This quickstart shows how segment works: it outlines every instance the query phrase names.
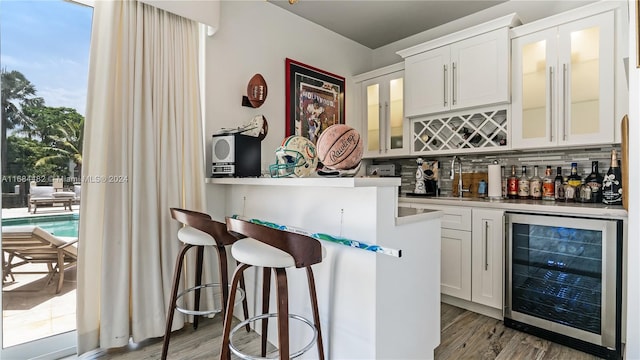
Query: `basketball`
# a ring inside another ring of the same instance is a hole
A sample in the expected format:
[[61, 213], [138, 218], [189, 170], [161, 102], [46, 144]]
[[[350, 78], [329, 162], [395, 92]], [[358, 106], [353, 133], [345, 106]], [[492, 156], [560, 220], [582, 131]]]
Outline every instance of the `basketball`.
[[316, 145], [318, 157], [319, 161], [327, 168], [335, 170], [346, 170], [354, 168], [360, 163], [363, 155], [363, 147], [360, 135], [354, 128], [343, 124], [336, 124], [330, 126], [321, 133]]

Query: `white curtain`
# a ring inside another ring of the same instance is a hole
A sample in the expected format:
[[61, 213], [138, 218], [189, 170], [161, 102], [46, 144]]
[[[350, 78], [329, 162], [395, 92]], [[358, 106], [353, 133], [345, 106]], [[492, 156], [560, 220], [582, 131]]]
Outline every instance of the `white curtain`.
[[[163, 335], [174, 264], [179, 246], [176, 236], [178, 225], [170, 216], [169, 208], [174, 206], [203, 211], [204, 207], [204, 163], [198, 83], [198, 25], [192, 21], [135, 1], [96, 1], [91, 42], [90, 67], [83, 165], [83, 195], [80, 218], [77, 305], [78, 354], [94, 349], [125, 346], [131, 337], [134, 342]], [[184, 325], [184, 318], [176, 315], [174, 330]]]

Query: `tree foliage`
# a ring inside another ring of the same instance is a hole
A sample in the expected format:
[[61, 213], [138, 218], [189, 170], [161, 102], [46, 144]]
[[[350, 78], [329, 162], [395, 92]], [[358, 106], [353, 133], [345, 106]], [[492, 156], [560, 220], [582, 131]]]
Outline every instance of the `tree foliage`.
[[[2, 91], [2, 138], [7, 140], [2, 142], [3, 191], [10, 191], [16, 183], [15, 179], [25, 178], [49, 179], [53, 177], [66, 177], [70, 175], [79, 176], [82, 163], [82, 148], [84, 124], [84, 117], [74, 109], [65, 107], [49, 107], [44, 105], [44, 100], [36, 96], [37, 92], [34, 85], [21, 73], [17, 71], [7, 71], [3, 69], [1, 73]], [[69, 166], [71, 162], [76, 164], [74, 175], [69, 173]], [[12, 134], [7, 137], [7, 130], [12, 130]], [[3, 181], [9, 179], [15, 181]]]

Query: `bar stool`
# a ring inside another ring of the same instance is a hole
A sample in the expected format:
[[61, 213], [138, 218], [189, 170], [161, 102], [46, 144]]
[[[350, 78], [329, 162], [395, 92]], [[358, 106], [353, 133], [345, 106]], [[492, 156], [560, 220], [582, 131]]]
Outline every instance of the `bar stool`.
[[[168, 310], [162, 353], [162, 359], [166, 359], [169, 345], [172, 325], [175, 310], [188, 315], [194, 315], [193, 328], [197, 329], [199, 316], [214, 314], [220, 312], [224, 315], [229, 293], [227, 262], [227, 256], [225, 246], [233, 244], [239, 238], [228, 233], [225, 224], [214, 220], [207, 214], [194, 211], [176, 208], [170, 208], [172, 218], [185, 225], [178, 232], [178, 238], [183, 244], [176, 260], [172, 285], [171, 301]], [[207, 245], [213, 247], [217, 250], [220, 275], [220, 283], [214, 283], [202, 284], [203, 263], [204, 249]], [[184, 259], [188, 250], [195, 246], [197, 248], [195, 286], [187, 289], [178, 294], [180, 280]], [[200, 293], [202, 289], [219, 286], [221, 290], [221, 309], [200, 310]], [[177, 306], [177, 300], [189, 292], [194, 292], [194, 306], [193, 310], [188, 309]], [[245, 287], [244, 278], [240, 278], [240, 285], [245, 319], [248, 319], [248, 308], [244, 291]], [[249, 324], [245, 330], [250, 331]]]
[[[233, 276], [222, 338], [221, 359], [228, 360], [231, 352], [243, 359], [265, 359], [267, 339], [267, 323], [269, 317], [277, 317], [278, 331], [278, 350], [280, 359], [288, 359], [297, 357], [308, 351], [316, 342], [319, 359], [324, 359], [323, 345], [314, 276], [311, 265], [320, 263], [324, 256], [324, 249], [318, 240], [299, 234], [280, 230], [238, 219], [227, 218], [227, 231], [242, 238], [233, 244], [231, 252], [238, 264]], [[235, 292], [244, 271], [251, 266], [263, 267], [263, 293], [262, 314], [248, 319], [240, 323], [232, 331], [231, 327]], [[306, 268], [312, 310], [314, 319], [313, 323], [299, 315], [289, 314], [288, 307], [288, 290], [286, 268]], [[257, 320], [262, 320], [262, 337], [261, 358], [249, 356], [240, 352], [233, 344], [233, 335], [239, 328]], [[301, 321], [313, 329], [314, 337], [308, 344], [294, 354], [290, 354], [289, 343], [289, 317]], [[270, 272], [272, 268], [276, 273], [276, 281], [277, 313], [269, 313]]]

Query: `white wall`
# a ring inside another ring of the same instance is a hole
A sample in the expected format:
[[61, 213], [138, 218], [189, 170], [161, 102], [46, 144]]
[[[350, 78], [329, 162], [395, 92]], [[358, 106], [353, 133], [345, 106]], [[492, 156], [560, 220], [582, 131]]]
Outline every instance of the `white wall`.
[[[235, 128], [244, 124], [258, 114], [264, 114], [269, 124], [268, 136], [262, 141], [262, 169], [266, 169], [274, 160], [274, 152], [285, 136], [285, 57], [346, 77], [346, 122], [353, 126], [357, 112], [354, 101], [355, 86], [351, 76], [365, 71], [371, 67], [371, 50], [344, 37], [299, 17], [263, 0], [251, 1], [221, 1], [220, 27], [216, 34], [206, 39], [206, 82], [203, 97], [205, 104], [205, 133], [207, 149], [207, 164], [212, 163], [209, 148], [211, 135], [220, 128]], [[246, 95], [247, 82], [256, 73], [262, 74], [268, 84], [268, 93], [265, 103], [257, 109], [241, 106], [242, 95]]]
[[640, 137], [640, 101], [640, 69], [636, 68], [637, 60], [636, 49], [640, 40], [637, 36], [636, 0], [629, 0], [629, 51], [629, 155], [629, 177], [631, 186], [623, 191], [628, 191], [629, 204], [628, 215], [629, 222], [628, 227], [627, 251], [625, 259], [627, 263], [627, 306], [626, 359], [640, 359], [640, 287], [638, 281], [640, 277], [640, 223], [636, 220], [640, 219], [640, 191], [638, 191], [637, 180], [640, 176]]

